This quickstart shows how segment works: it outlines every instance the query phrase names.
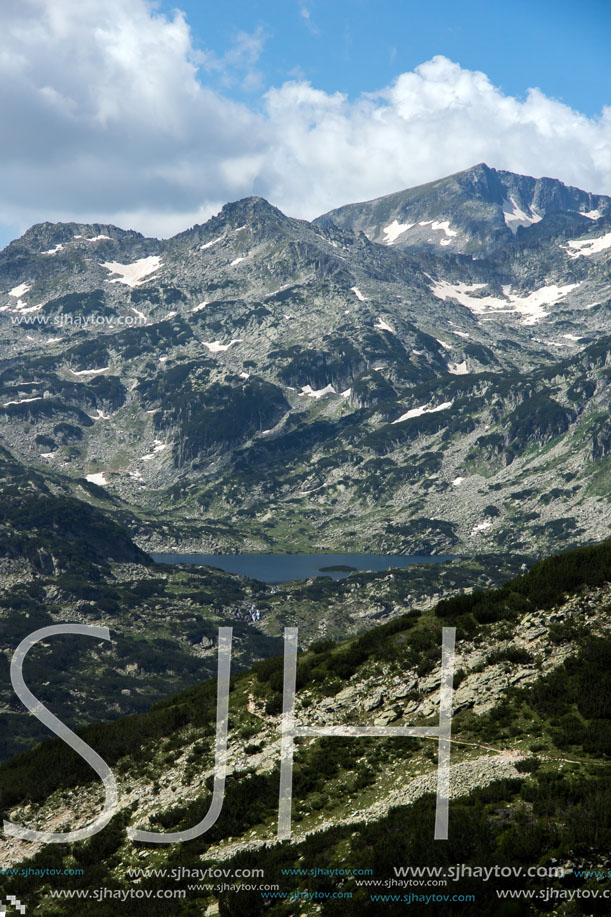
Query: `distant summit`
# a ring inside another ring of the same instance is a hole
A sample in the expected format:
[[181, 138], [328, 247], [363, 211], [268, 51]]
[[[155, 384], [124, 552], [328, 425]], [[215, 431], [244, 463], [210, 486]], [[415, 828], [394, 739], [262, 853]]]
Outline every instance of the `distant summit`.
[[442, 179], [366, 202], [347, 205], [331, 211], [315, 221], [325, 226], [331, 222], [342, 228], [362, 232], [372, 241], [405, 249], [417, 249], [434, 245], [452, 251], [480, 256], [490, 253], [517, 236], [521, 231], [540, 223], [550, 216], [558, 215], [565, 218], [568, 227], [575, 224], [582, 225], [611, 213], [611, 198], [586, 192], [568, 186], [553, 178], [535, 178], [494, 169], [482, 163]]

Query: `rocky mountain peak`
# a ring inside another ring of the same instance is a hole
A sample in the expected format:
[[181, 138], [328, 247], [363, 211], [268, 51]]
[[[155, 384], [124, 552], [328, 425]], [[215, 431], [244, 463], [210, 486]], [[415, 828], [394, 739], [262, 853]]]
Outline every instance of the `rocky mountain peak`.
[[331, 221], [341, 228], [364, 232], [372, 241], [402, 249], [414, 250], [433, 249], [469, 254], [474, 257], [486, 256], [512, 242], [517, 235], [552, 215], [566, 214], [576, 227], [583, 226], [584, 222], [601, 219], [611, 212], [611, 198], [582, 191], [553, 178], [536, 178], [492, 168], [483, 162], [472, 167], [439, 180], [366, 202], [344, 206], [323, 216], [319, 222], [327, 226]]
[[271, 222], [277, 225], [285, 225], [292, 221], [279, 210], [262, 197], [252, 196], [237, 201], [228, 203], [224, 205], [217, 219], [222, 219], [235, 229], [235, 224], [241, 224], [245, 223], [251, 226], [261, 226]]
[[115, 241], [119, 242], [144, 240], [144, 236], [140, 233], [133, 230], [126, 230], [111, 224], [86, 224], [73, 222], [63, 223], [42, 222], [33, 225], [22, 236], [10, 243], [7, 248], [15, 247], [26, 248], [34, 254], [39, 253], [47, 254], [51, 248], [60, 245], [64, 246], [69, 243], [82, 243], [94, 241]]
[[187, 231], [171, 238], [170, 243], [185, 241], [190, 242], [195, 241], [211, 245], [233, 234], [246, 230], [271, 237], [286, 230], [299, 221], [292, 220], [262, 197], [252, 196], [237, 201], [226, 203], [217, 214], [203, 224], [198, 224]]

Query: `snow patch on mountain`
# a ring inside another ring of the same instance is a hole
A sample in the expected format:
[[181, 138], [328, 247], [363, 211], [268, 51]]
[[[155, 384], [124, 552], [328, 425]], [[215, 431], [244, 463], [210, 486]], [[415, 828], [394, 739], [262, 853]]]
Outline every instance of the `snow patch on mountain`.
[[149, 461], [156, 457], [157, 454], [163, 451], [168, 448], [168, 444], [156, 439], [153, 442], [153, 448], [151, 452], [141, 457], [141, 461]]
[[430, 407], [424, 406], [411, 409], [406, 412], [393, 422], [392, 420], [392, 424], [396, 424], [412, 418], [420, 416], [427, 413], [434, 413], [449, 409], [453, 406], [453, 401], [449, 401], [434, 407]]
[[509, 311], [515, 311], [524, 317], [522, 324], [527, 325], [533, 325], [550, 314], [542, 307], [554, 305], [567, 296], [570, 292], [578, 287], [580, 283], [561, 285], [553, 284], [542, 287], [524, 296], [508, 292], [504, 293], [515, 308]]
[[355, 286], [351, 288], [351, 291], [354, 292], [358, 299], [363, 302], [367, 300], [366, 299], [361, 292], [358, 287]]
[[99, 486], [103, 486], [108, 484], [104, 472], [95, 473], [87, 474], [85, 477], [86, 480]]
[[55, 247], [45, 251], [41, 252], [42, 255], [52, 255], [56, 254], [64, 248], [64, 246], [60, 243], [55, 246]]
[[201, 245], [200, 248], [201, 250], [205, 250], [213, 246], [223, 240], [226, 236], [222, 235], [208, 242]]
[[452, 374], [459, 375], [468, 374], [469, 371], [467, 366], [467, 362], [465, 361], [459, 363], [454, 363], [448, 364], [448, 371]]
[[377, 322], [373, 327], [378, 330], [383, 330], [389, 332], [393, 334], [395, 333], [393, 329], [380, 317], [378, 317]]
[[318, 399], [328, 394], [338, 394], [330, 383], [325, 388], [318, 390], [314, 390], [309, 384], [301, 387], [302, 389], [298, 396], [306, 396]]
[[509, 229], [516, 235], [519, 226], [526, 227], [538, 222], [543, 218], [529, 207], [529, 214], [522, 210], [513, 197], [509, 196], [502, 204], [502, 209], [505, 222]]
[[568, 240], [566, 246], [562, 246], [570, 257], [576, 258], [580, 256], [590, 256], [605, 250], [611, 247], [611, 232], [595, 239], [575, 240]]
[[448, 238], [456, 237], [458, 235], [457, 231], [450, 228], [450, 224], [448, 220], [443, 221], [432, 221], [431, 226], [433, 230], [439, 231], [443, 231]]
[[109, 283], [122, 283], [130, 287], [134, 287], [138, 285], [147, 277], [154, 273], [160, 268], [161, 262], [160, 256], [150, 256], [138, 260], [129, 264], [124, 264], [117, 262], [105, 262], [100, 265], [105, 268], [113, 274], [117, 274], [120, 276], [108, 280]]
[[98, 369], [83, 370], [79, 371], [69, 370], [72, 374], [76, 376], [95, 375], [104, 373], [109, 371], [110, 367], [108, 366]]
[[218, 340], [213, 342], [207, 342], [203, 341], [202, 344], [208, 348], [210, 352], [214, 353], [226, 351], [233, 345], [239, 343], [243, 339], [233, 339], [227, 344], [221, 344]]
[[15, 298], [20, 298], [28, 293], [31, 287], [28, 283], [22, 283], [15, 287], [8, 292], [8, 295]]
[[42, 400], [42, 396], [37, 396], [30, 398], [26, 398], [19, 400], [15, 400], [6, 402], [1, 405], [5, 407], [12, 405], [17, 405], [25, 403], [36, 402], [34, 401]]
[[553, 284], [542, 287], [525, 295], [511, 292], [511, 285], [502, 286], [504, 298], [496, 296], [473, 296], [472, 293], [485, 287], [486, 284], [468, 284], [462, 283], [452, 284], [445, 281], [434, 281], [430, 291], [438, 298], [443, 300], [454, 299], [478, 316], [502, 313], [517, 313], [523, 317], [523, 325], [533, 325], [550, 314], [542, 307], [556, 304], [581, 284], [577, 283], [560, 286]]
[[[440, 240], [441, 246], [446, 246], [450, 244], [452, 238], [458, 235], [457, 231], [451, 229], [449, 220], [440, 221], [432, 220], [420, 221], [418, 225], [421, 226], [431, 226], [431, 230], [443, 232], [447, 238]], [[431, 238], [429, 241], [433, 241]]]
[[477, 283], [469, 284], [461, 282], [453, 284], [446, 281], [436, 281], [428, 275], [427, 275], [433, 284], [431, 291], [433, 295], [442, 300], [453, 299], [470, 308], [475, 305], [481, 303], [486, 299], [499, 301], [492, 297], [481, 298], [470, 296], [474, 292], [484, 288], [488, 285], [484, 283]]
[[395, 218], [391, 223], [382, 230], [385, 237], [384, 242], [387, 245], [392, 245], [398, 237], [406, 232], [416, 224], [408, 223], [401, 224]]

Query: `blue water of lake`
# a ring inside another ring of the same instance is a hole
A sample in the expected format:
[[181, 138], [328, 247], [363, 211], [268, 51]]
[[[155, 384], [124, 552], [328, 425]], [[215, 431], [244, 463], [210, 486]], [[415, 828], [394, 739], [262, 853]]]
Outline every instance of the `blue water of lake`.
[[339, 580], [357, 571], [381, 571], [392, 568], [402, 568], [415, 564], [447, 563], [454, 558], [449, 555], [424, 556], [412, 555], [342, 554], [288, 554], [245, 553], [237, 554], [152, 554], [153, 559], [159, 563], [205, 565], [218, 568], [226, 572], [245, 575], [269, 584], [275, 584], [319, 576], [328, 576]]

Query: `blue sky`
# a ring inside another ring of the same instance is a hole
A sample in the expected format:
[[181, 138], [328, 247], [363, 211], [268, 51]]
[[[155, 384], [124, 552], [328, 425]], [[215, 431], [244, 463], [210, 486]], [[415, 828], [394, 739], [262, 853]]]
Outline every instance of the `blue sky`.
[[257, 193], [292, 215], [309, 219], [341, 204], [378, 196], [435, 179], [486, 161], [490, 166], [536, 176], [547, 175], [594, 192], [611, 194], [611, 84], [610, 73], [611, 0], [517, 0], [501, 3], [490, 0], [219, 0], [213, 3], [194, 0], [6, 0], [0, 3], [0, 119], [4, 129], [0, 153], [0, 245], [42, 220], [109, 223], [165, 237], [211, 217], [226, 202]]
[[[611, 104], [610, 42], [611, 38], [611, 3], [607, 0], [515, 0], [506, 3], [493, 0], [301, 0], [238, 0], [216, 3], [185, 0], [179, 3], [161, 3], [160, 8], [168, 12], [178, 8], [185, 12], [197, 44], [221, 55], [232, 47], [239, 32], [255, 34], [259, 29], [265, 41], [259, 65], [265, 86], [279, 85], [298, 74], [326, 92], [340, 91], [355, 96], [364, 91], [376, 91], [400, 74], [437, 55], [445, 55], [470, 70], [482, 70], [508, 94], [519, 96], [532, 86], [588, 114], [599, 114], [604, 104]], [[234, 96], [248, 95], [237, 84], [229, 90]]]

